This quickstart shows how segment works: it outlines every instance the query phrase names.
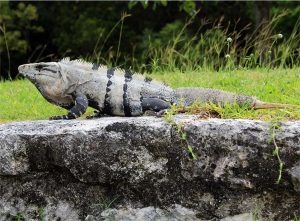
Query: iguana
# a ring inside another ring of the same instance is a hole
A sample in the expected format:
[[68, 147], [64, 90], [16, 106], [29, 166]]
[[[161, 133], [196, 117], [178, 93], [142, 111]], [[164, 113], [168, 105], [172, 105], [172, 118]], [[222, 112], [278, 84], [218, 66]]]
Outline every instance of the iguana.
[[255, 109], [262, 108], [275, 108], [289, 107], [292, 105], [267, 103], [260, 101], [254, 97], [235, 94], [218, 90], [199, 88], [185, 88], [173, 89], [157, 81], [139, 74], [134, 74], [130, 71], [126, 71], [90, 63], [80, 60], [71, 60], [67, 57], [58, 62], [48, 62], [25, 64], [18, 67], [19, 72], [31, 81], [37, 88], [46, 100], [54, 104], [69, 110], [68, 115], [50, 117], [54, 120], [63, 119], [74, 119], [79, 117], [86, 112], [87, 107], [89, 106], [97, 110], [96, 116], [100, 116], [103, 114], [119, 116], [137, 116], [142, 115], [145, 111], [150, 110], [160, 113], [170, 108], [172, 104], [179, 104], [183, 101], [185, 106], [189, 105], [197, 100], [201, 102], [209, 102], [225, 104], [226, 102], [230, 104], [234, 102], [240, 105], [248, 103]]

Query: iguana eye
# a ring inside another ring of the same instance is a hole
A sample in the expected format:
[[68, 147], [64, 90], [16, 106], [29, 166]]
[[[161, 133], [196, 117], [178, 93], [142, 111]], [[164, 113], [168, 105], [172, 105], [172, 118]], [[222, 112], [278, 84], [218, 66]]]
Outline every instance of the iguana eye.
[[54, 69], [56, 68], [50, 67], [52, 66], [42, 64], [38, 64], [37, 66], [36, 64], [36, 70], [40, 72], [43, 71], [48, 71], [54, 73], [55, 73], [58, 71]]
[[49, 68], [45, 67], [43, 68], [42, 69], [42, 70], [51, 71], [49, 72], [55, 73], [57, 72]]
[[42, 71], [40, 70], [44, 68], [42, 67], [45, 67], [45, 65], [39, 64], [37, 66], [36, 64], [36, 68], [38, 71]]

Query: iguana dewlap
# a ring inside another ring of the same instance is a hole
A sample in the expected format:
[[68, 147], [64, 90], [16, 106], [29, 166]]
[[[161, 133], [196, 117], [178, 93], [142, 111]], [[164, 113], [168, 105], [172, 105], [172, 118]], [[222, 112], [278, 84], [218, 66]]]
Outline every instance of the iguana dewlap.
[[103, 114], [121, 116], [137, 116], [142, 115], [145, 111], [150, 110], [157, 112], [163, 111], [170, 108], [173, 103], [179, 104], [183, 98], [185, 106], [197, 101], [219, 103], [223, 104], [236, 102], [241, 105], [247, 103], [251, 104], [253, 108], [287, 107], [287, 105], [264, 103], [253, 97], [235, 94], [218, 90], [195, 88], [180, 88], [175, 90], [161, 83], [138, 74], [133, 74], [129, 71], [105, 67], [78, 60], [71, 61], [67, 58], [57, 62], [52, 62], [34, 63], [21, 65], [18, 69], [20, 73], [30, 80], [37, 88], [46, 100], [54, 104], [69, 110], [67, 115], [53, 117], [49, 119], [73, 119], [82, 115], [86, 110], [88, 106], [97, 109], [99, 116]]

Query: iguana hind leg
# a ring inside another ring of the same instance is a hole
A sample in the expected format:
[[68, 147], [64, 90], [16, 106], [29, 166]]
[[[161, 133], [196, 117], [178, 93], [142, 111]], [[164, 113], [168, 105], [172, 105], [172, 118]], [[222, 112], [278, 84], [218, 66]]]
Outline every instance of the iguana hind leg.
[[169, 103], [159, 98], [153, 97], [149, 97], [151, 98], [144, 98], [143, 97], [141, 105], [142, 103], [143, 112], [148, 111], [148, 110], [157, 112], [157, 116], [162, 116], [166, 110], [170, 108], [171, 107]]
[[88, 106], [88, 101], [87, 97], [83, 95], [80, 95], [76, 97], [75, 101], [75, 105], [71, 108], [69, 113], [66, 115], [59, 116], [55, 116], [48, 118], [51, 120], [71, 119], [74, 119], [79, 117], [86, 112], [86, 110]]

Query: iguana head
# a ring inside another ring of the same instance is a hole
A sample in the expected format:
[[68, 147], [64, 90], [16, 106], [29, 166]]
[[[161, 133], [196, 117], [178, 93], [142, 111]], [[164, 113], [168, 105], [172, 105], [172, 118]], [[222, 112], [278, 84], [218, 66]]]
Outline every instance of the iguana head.
[[33, 63], [21, 65], [18, 68], [19, 72], [31, 81], [37, 88], [46, 99], [50, 102], [60, 106], [66, 107], [70, 106], [73, 102], [72, 96], [65, 94], [66, 87], [66, 83], [62, 74], [60, 65], [56, 62], [44, 62], [40, 63]]

